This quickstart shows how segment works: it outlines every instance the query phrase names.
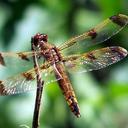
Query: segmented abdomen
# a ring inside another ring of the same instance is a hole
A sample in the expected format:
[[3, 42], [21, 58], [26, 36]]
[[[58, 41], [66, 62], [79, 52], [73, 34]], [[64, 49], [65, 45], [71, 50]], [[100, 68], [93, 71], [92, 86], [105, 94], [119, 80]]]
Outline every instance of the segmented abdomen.
[[56, 67], [59, 73], [59, 75], [56, 71], [55, 74], [57, 79], [61, 77], [63, 77], [58, 81], [59, 85], [59, 86], [61, 90], [62, 91], [65, 98], [72, 112], [78, 117], [80, 117], [80, 112], [77, 100], [73, 89], [69, 79], [68, 78], [68, 77], [64, 69], [64, 68], [63, 64], [56, 64]]

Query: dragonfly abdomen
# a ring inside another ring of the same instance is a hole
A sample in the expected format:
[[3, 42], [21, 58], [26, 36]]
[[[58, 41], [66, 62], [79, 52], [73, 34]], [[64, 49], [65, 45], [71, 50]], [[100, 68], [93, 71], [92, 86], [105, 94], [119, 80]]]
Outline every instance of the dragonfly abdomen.
[[[62, 91], [65, 98], [71, 110], [74, 114], [75, 116], [80, 117], [80, 112], [77, 100], [73, 89], [69, 79], [68, 78], [68, 77], [64, 69], [64, 66], [61, 64], [56, 64], [56, 67], [58, 71], [61, 75], [62, 79], [59, 80], [58, 83], [61, 90]], [[57, 78], [58, 80], [58, 75], [59, 74], [55, 73]]]

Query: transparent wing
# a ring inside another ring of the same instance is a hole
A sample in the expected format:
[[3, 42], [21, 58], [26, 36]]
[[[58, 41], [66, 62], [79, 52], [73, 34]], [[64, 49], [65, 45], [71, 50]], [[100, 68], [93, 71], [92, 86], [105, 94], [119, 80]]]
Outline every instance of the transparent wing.
[[96, 50], [80, 55], [68, 56], [70, 57], [64, 58], [64, 63], [67, 70], [67, 71], [72, 72], [80, 72], [78, 73], [85, 72], [95, 70], [97, 70], [108, 66], [119, 61], [125, 57], [128, 53], [127, 52], [124, 48], [116, 46], [112, 46], [114, 47], [108, 47]]
[[[77, 53], [79, 52], [78, 48], [80, 49], [84, 49], [84, 50], [88, 47], [94, 44], [100, 43], [105, 41], [107, 40], [124, 28], [128, 23], [128, 16], [121, 14], [113, 16], [112, 16], [109, 18], [105, 20], [92, 29], [82, 34], [72, 38], [67, 41], [61, 46], [58, 48], [61, 50], [67, 50], [65, 51], [69, 53], [69, 50], [72, 54], [73, 52]], [[81, 41], [84, 40], [83, 42], [78, 42]]]
[[[127, 55], [127, 51], [124, 49], [120, 47], [116, 47], [110, 47], [104, 48], [86, 53], [82, 55], [78, 55], [70, 56], [66, 58], [63, 59], [64, 64], [68, 70], [69, 71], [85, 72], [86, 71], [97, 70], [101, 68], [103, 68], [118, 61], [122, 59]], [[33, 82], [35, 81], [36, 75], [35, 70], [37, 70], [38, 69], [34, 68], [30, 70], [22, 73], [13, 77], [8, 77], [8, 78], [4, 80], [0, 80], [0, 95], [8, 95], [15, 94], [32, 90], [36, 89], [36, 87]], [[51, 66], [47, 63], [46, 63], [40, 66], [40, 70], [42, 74], [42, 80], [44, 80], [44, 84], [46, 85], [59, 80], [60, 78], [61, 80], [61, 73], [60, 76], [57, 80], [54, 74], [54, 72], [58, 73], [57, 69], [56, 69], [55, 65]]]
[[[10, 73], [12, 72], [13, 74], [15, 70], [16, 72], [14, 73], [18, 73], [26, 71], [32, 68], [33, 68], [33, 54], [35, 53], [31, 52], [19, 52], [15, 53], [11, 52], [0, 52], [0, 71], [2, 67], [3, 68], [6, 68], [6, 66], [8, 70], [9, 69]], [[44, 63], [44, 59], [41, 55], [41, 52], [36, 52], [38, 59], [39, 66], [40, 65]]]
[[[8, 77], [8, 78], [4, 80], [0, 80], [0, 95], [10, 95], [24, 92], [32, 90], [34, 90], [38, 87], [34, 86], [36, 85], [35, 80], [36, 82], [36, 75], [35, 70], [38, 70], [35, 68], [34, 70], [34, 68], [26, 72], [24, 72], [22, 73], [12, 77]], [[56, 76], [55, 78], [54, 73], [56, 69], [54, 69], [54, 66], [49, 66], [48, 64], [44, 64], [40, 66], [40, 70], [42, 75], [42, 80], [44, 80], [44, 84], [46, 85], [56, 81], [60, 79], [61, 78], [56, 79]]]

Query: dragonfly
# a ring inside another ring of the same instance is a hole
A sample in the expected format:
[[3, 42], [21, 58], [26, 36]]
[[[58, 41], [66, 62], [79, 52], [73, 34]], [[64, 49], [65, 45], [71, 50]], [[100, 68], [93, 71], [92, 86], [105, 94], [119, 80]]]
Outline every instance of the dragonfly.
[[[92, 50], [84, 53], [79, 53], [79, 44], [84, 49], [90, 46], [98, 44], [103, 42], [107, 40], [124, 28], [128, 23], [128, 16], [122, 14], [118, 14], [110, 17], [105, 20], [88, 31], [84, 32], [84, 33], [77, 36], [73, 37], [58, 47], [48, 42], [48, 35], [44, 34], [37, 33], [31, 38], [31, 42], [33, 42], [35, 47], [36, 47], [36, 51], [20, 52], [12, 53], [14, 52], [0, 52], [0, 70], [7, 69], [11, 72], [12, 69], [8, 67], [14, 66], [18, 69], [22, 70], [27, 66], [29, 67], [32, 63], [33, 54], [36, 54], [39, 65], [39, 69], [41, 73], [45, 86], [54, 82], [58, 82], [58, 86], [59, 86], [70, 109], [76, 117], [80, 117], [80, 110], [76, 96], [68, 75], [68, 73], [77, 73], [86, 72], [94, 70], [98, 70], [106, 67], [121, 60], [126, 57], [128, 53], [127, 50], [119, 46], [114, 46], [102, 48], [96, 50]], [[21, 72], [14, 76], [7, 76], [7, 78], [0, 80], [0, 95], [11, 95], [26, 92], [31, 90], [35, 88], [32, 82], [34, 82], [36, 78], [36, 72], [37, 68], [35, 66], [30, 69], [24, 69], [26, 70]], [[68, 55], [64, 56], [63, 52], [71, 50], [72, 52]], [[74, 54], [70, 54], [74, 51]]]

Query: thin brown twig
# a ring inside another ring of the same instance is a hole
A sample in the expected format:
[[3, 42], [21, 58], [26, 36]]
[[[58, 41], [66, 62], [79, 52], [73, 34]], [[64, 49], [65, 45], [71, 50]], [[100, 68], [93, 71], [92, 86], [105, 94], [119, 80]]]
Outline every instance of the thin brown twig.
[[33, 41], [31, 45], [32, 45], [32, 51], [34, 51], [33, 54], [34, 52], [33, 56], [34, 68], [38, 69], [36, 70], [35, 71], [37, 75], [36, 77], [37, 81], [37, 85], [36, 96], [35, 105], [33, 117], [32, 128], [39, 128], [39, 122], [40, 112], [41, 100], [43, 89], [44, 81], [42, 81], [41, 76], [40, 69], [39, 71], [39, 66], [37, 60], [36, 53], [34, 48]]

